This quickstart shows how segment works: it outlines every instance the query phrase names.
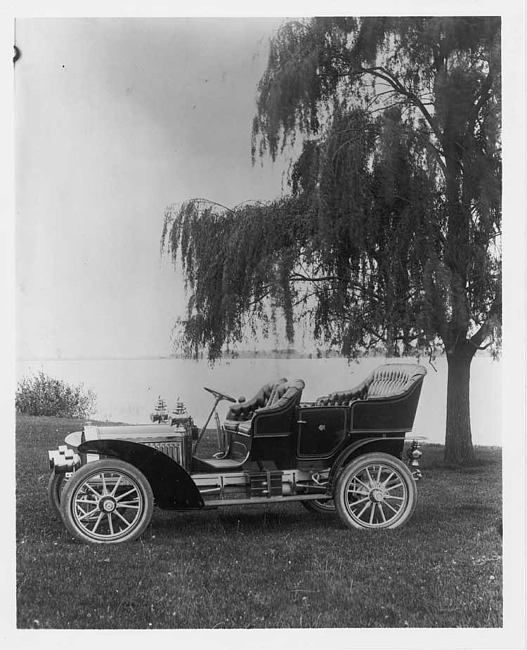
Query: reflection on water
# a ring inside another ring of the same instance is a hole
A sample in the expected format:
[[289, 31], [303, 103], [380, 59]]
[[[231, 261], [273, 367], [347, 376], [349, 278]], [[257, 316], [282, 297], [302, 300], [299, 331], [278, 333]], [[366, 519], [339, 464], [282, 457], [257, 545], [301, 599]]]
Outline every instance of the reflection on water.
[[[264, 383], [283, 376], [291, 380], [302, 378], [306, 384], [302, 400], [311, 401], [328, 392], [347, 389], [358, 383], [374, 368], [385, 361], [381, 358], [368, 358], [349, 364], [345, 359], [239, 359], [218, 363], [212, 368], [205, 362], [176, 359], [22, 361], [17, 363], [17, 378], [42, 369], [51, 376], [76, 384], [81, 383], [94, 389], [98, 397], [97, 411], [93, 419], [136, 423], [147, 422], [160, 394], [171, 408], [179, 396], [198, 425], [203, 424], [213, 404], [213, 397], [203, 389], [203, 385], [237, 397], [241, 395], [250, 398]], [[471, 403], [473, 440], [476, 445], [501, 445], [501, 364], [486, 357], [477, 357], [472, 361], [471, 378]], [[428, 373], [425, 379], [414, 426], [414, 434], [427, 436], [430, 442], [444, 442], [447, 367], [445, 358], [434, 361], [437, 372], [425, 361]], [[220, 416], [224, 416], [228, 407], [226, 401], [219, 404]]]

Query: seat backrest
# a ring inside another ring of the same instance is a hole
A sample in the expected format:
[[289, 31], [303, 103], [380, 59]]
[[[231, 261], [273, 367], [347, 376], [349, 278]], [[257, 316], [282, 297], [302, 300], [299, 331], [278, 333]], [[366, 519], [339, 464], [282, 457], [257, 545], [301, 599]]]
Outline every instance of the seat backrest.
[[275, 401], [277, 395], [282, 395], [285, 390], [283, 387], [287, 386], [287, 378], [280, 378], [279, 380], [269, 382], [261, 387], [259, 390], [251, 399], [232, 405], [229, 410], [226, 417], [227, 420], [246, 420], [251, 418], [255, 410], [267, 406]]
[[386, 364], [376, 368], [373, 372], [366, 392], [365, 399], [379, 399], [397, 396], [405, 394], [418, 383], [421, 382], [426, 374], [426, 370], [422, 365], [412, 364], [397, 363], [395, 364]]
[[305, 386], [305, 382], [301, 379], [298, 379], [288, 384], [284, 384], [277, 393], [283, 391], [281, 395], [270, 404], [265, 407], [258, 410], [259, 413], [271, 411], [280, 409], [284, 409], [294, 403], [298, 403], [301, 398], [302, 392]]
[[289, 385], [286, 379], [282, 379], [274, 384], [274, 386], [265, 406], [269, 407], [271, 406], [282, 398], [288, 389]]

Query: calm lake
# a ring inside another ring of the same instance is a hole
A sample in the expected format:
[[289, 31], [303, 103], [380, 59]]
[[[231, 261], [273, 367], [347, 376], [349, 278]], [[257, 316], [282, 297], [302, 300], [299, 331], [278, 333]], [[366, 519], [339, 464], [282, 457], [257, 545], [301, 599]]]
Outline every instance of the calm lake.
[[[276, 378], [303, 379], [306, 384], [302, 400], [310, 401], [329, 392], [350, 388], [357, 384], [374, 368], [385, 361], [381, 358], [368, 358], [349, 364], [346, 360], [333, 358], [327, 359], [256, 359], [252, 358], [218, 362], [212, 369], [207, 363], [179, 359], [18, 361], [17, 366], [17, 380], [41, 369], [47, 374], [74, 384], [82, 383], [96, 392], [98, 399], [94, 419], [138, 423], [147, 422], [160, 394], [171, 409], [178, 397], [182, 399], [198, 426], [203, 425], [213, 403], [213, 397], [203, 389], [203, 385], [236, 397], [244, 394], [248, 399], [265, 383]], [[501, 363], [481, 355], [473, 360], [471, 371], [471, 405], [473, 442], [480, 445], [501, 445]], [[425, 379], [414, 426], [414, 434], [427, 436], [430, 442], [444, 443], [447, 365], [445, 358], [434, 361], [435, 371], [426, 360], [422, 362], [428, 373]], [[222, 418], [226, 414], [228, 402], [220, 402], [219, 413]]]

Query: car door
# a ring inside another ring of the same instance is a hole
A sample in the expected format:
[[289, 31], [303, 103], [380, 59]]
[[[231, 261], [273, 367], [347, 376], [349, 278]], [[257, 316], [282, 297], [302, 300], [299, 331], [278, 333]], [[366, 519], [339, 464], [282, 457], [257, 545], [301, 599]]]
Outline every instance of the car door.
[[342, 407], [326, 406], [324, 407], [307, 407], [298, 409], [298, 430], [297, 453], [298, 458], [329, 458], [336, 452], [346, 437], [349, 407]]

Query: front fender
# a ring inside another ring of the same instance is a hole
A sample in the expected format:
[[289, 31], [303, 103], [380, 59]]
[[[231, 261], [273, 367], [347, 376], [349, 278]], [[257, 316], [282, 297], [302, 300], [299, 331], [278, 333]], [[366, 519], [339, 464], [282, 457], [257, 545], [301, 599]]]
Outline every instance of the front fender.
[[194, 481], [185, 469], [175, 461], [165, 454], [147, 445], [125, 440], [106, 439], [85, 441], [78, 446], [78, 451], [82, 453], [93, 453], [120, 459], [134, 466], [145, 475], [152, 488], [156, 503], [161, 509], [200, 509], [204, 507], [203, 499]]

